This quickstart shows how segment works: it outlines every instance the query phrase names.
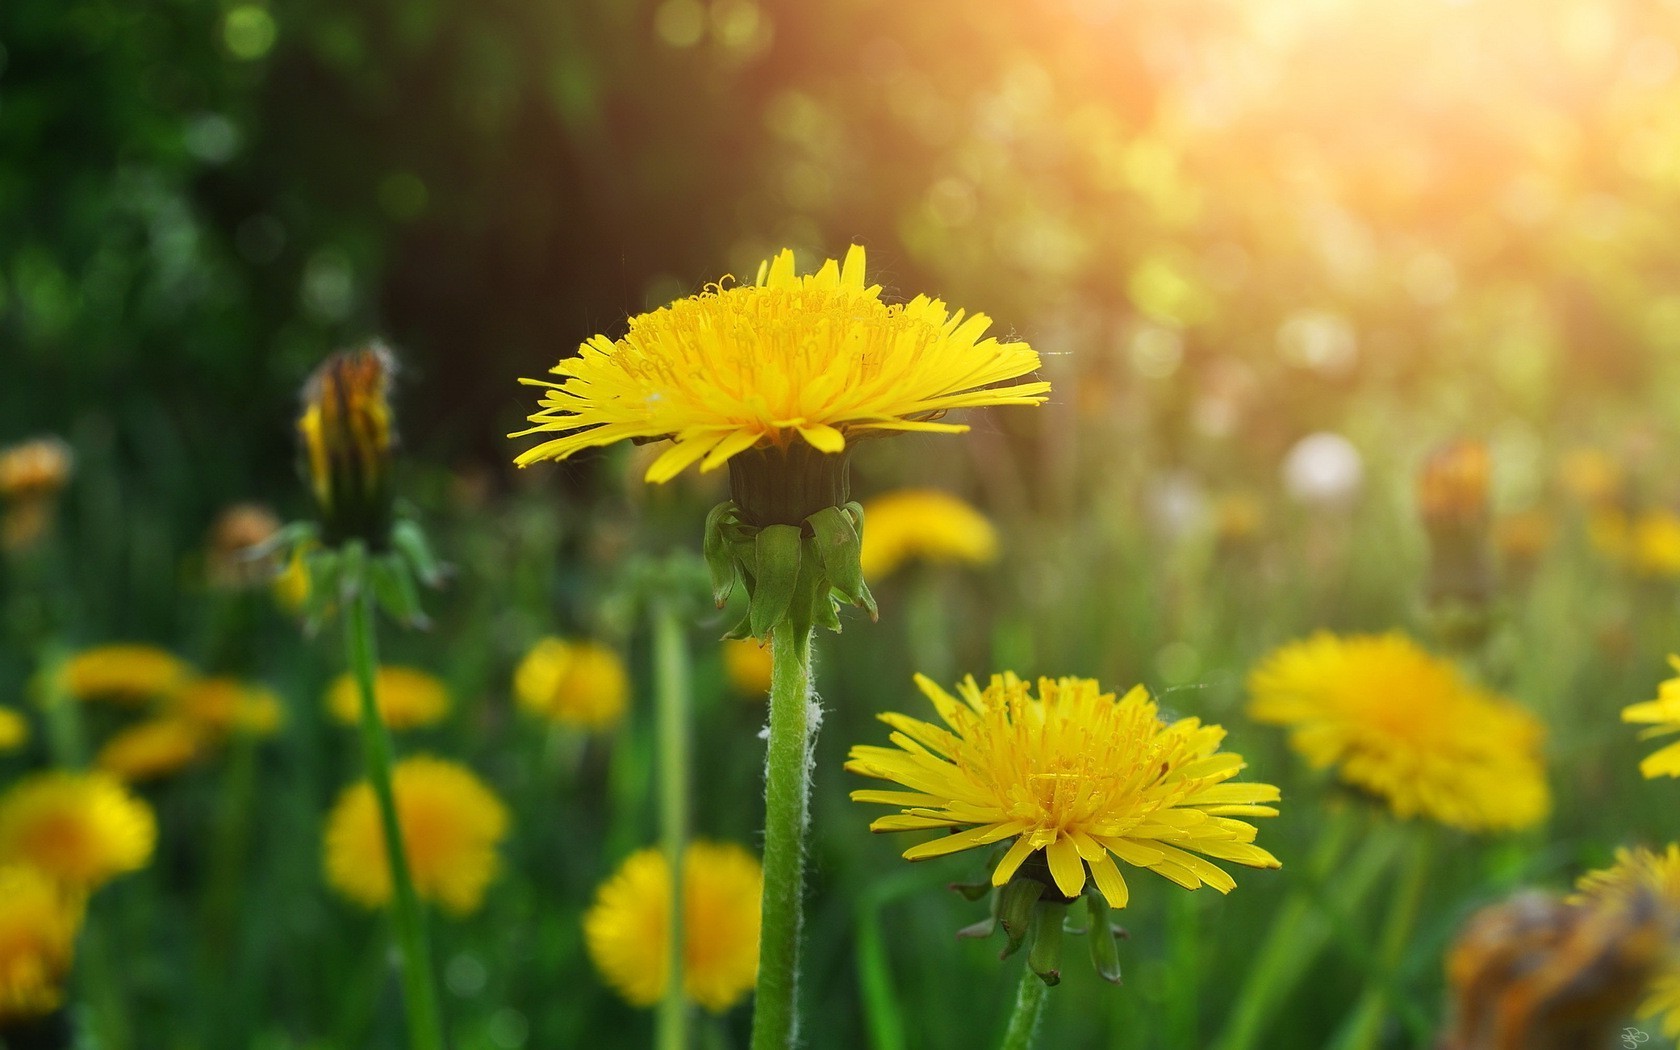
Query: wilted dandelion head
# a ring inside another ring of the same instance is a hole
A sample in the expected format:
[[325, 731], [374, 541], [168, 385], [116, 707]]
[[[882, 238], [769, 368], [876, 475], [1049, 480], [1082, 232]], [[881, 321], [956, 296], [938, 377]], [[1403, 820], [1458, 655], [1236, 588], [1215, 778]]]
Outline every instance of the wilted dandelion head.
[[[1642, 893], [1651, 894], [1667, 912], [1671, 937], [1680, 916], [1680, 844], [1671, 844], [1661, 853], [1642, 848], [1617, 850], [1613, 867], [1588, 873], [1578, 881], [1576, 901], [1602, 904]], [[1640, 1019], [1661, 1018], [1662, 1033], [1670, 1040], [1680, 1036], [1680, 949], [1680, 945], [1668, 943], [1660, 954], [1661, 963], [1649, 980], [1647, 993], [1639, 1010]]]
[[73, 456], [68, 445], [56, 437], [41, 437], [0, 448], [0, 501], [29, 501], [51, 496], [60, 491], [69, 480], [73, 466]]
[[[405, 666], [385, 665], [376, 671], [374, 695], [378, 712], [387, 728], [400, 731], [432, 725], [442, 720], [450, 710], [450, 693], [441, 680], [421, 670]], [[330, 684], [325, 699], [328, 711], [337, 722], [353, 726], [359, 723], [361, 698], [355, 676], [347, 671]]]
[[274, 557], [255, 557], [254, 553], [275, 536], [282, 524], [271, 509], [261, 504], [240, 503], [225, 508], [212, 524], [206, 543], [206, 574], [213, 585], [224, 587], [242, 587], [262, 583], [274, 575]]
[[1542, 756], [1543, 726], [1521, 707], [1466, 680], [1453, 664], [1431, 655], [1401, 634], [1341, 637], [1324, 632], [1277, 649], [1252, 672], [1250, 714], [1257, 721], [1290, 727], [1292, 746], [1316, 768], [1334, 767], [1344, 782], [1383, 798], [1398, 818], [1424, 817], [1450, 826], [1478, 832], [1527, 828], [1544, 819], [1551, 807]]
[[63, 983], [71, 965], [75, 941], [83, 916], [82, 895], [63, 889], [47, 874], [27, 864], [0, 863], [0, 1024], [44, 1015], [59, 1007], [63, 998]]
[[998, 539], [991, 522], [973, 506], [946, 492], [928, 489], [911, 489], [887, 493], [864, 504], [865, 527], [862, 538], [861, 565], [865, 578], [883, 578], [912, 560], [973, 565], [986, 565], [997, 558]]
[[694, 463], [709, 472], [749, 449], [806, 445], [822, 453], [840, 453], [851, 436], [874, 431], [907, 430], [958, 432], [965, 426], [932, 421], [952, 409], [1042, 402], [1050, 385], [1042, 382], [997, 386], [1035, 371], [1039, 357], [1024, 343], [982, 338], [991, 322], [982, 314], [952, 313], [943, 302], [919, 295], [908, 303], [889, 305], [880, 301], [881, 286], [865, 284], [865, 249], [853, 245], [843, 263], [827, 259], [815, 274], [799, 276], [789, 249], [761, 265], [755, 285], [712, 284], [703, 292], [630, 319], [628, 332], [616, 341], [597, 335], [551, 370], [561, 381], [523, 380], [548, 388], [526, 434], [561, 434], [518, 455], [520, 466], [623, 440], [670, 438], [674, 445], [648, 467], [647, 481], [664, 483]]
[[91, 892], [115, 876], [142, 868], [150, 860], [156, 839], [156, 824], [152, 809], [110, 774], [53, 771], [28, 775], [0, 796], [0, 863], [29, 863], [70, 889]]
[[158, 647], [139, 644], [110, 644], [86, 649], [71, 657], [62, 668], [62, 684], [69, 695], [82, 700], [101, 700], [130, 705], [137, 705], [166, 696], [176, 691], [192, 677], [193, 671], [185, 661]]
[[239, 733], [260, 737], [274, 736], [283, 721], [283, 706], [278, 696], [266, 686], [225, 677], [197, 679], [183, 687], [171, 700], [170, 708], [173, 713], [218, 737]]
[[754, 639], [727, 639], [722, 644], [725, 669], [732, 686], [745, 697], [763, 700], [771, 687], [772, 660], [769, 647]]
[[593, 641], [572, 641], [551, 637], [539, 640], [525, 655], [515, 672], [514, 689], [520, 708], [560, 724], [588, 730], [610, 729], [622, 719], [629, 695], [629, 679], [622, 661], [613, 649]]
[[1440, 1050], [1568, 1050], [1611, 1045], [1612, 1034], [1649, 979], [1669, 955], [1674, 915], [1654, 894], [1641, 890], [1566, 901], [1542, 892], [1528, 891], [1475, 913], [1462, 930], [1445, 960], [1451, 1012]]
[[1011, 673], [993, 677], [983, 691], [970, 676], [953, 697], [923, 675], [915, 679], [944, 722], [942, 727], [894, 713], [879, 716], [892, 728], [895, 747], [858, 746], [851, 749], [848, 771], [901, 784], [909, 791], [854, 790], [853, 800], [903, 807], [904, 813], [878, 818], [871, 831], [951, 830], [904, 853], [912, 861], [1005, 841], [1012, 843], [992, 874], [993, 885], [1004, 885], [1030, 857], [1040, 855], [1056, 890], [1069, 899], [1083, 892], [1088, 874], [1111, 907], [1126, 907], [1130, 891], [1114, 859], [1154, 871], [1190, 890], [1205, 884], [1227, 893], [1236, 883], [1206, 856], [1255, 867], [1278, 867], [1276, 858], [1253, 844], [1257, 829], [1242, 819], [1275, 815], [1279, 790], [1268, 784], [1229, 781], [1245, 766], [1240, 755], [1219, 751], [1225, 730], [1190, 717], [1168, 724], [1141, 686], [1118, 699], [1088, 678], [1039, 679], [1037, 693]]
[[334, 546], [348, 539], [360, 539], [381, 547], [389, 531], [391, 506], [389, 468], [395, 440], [389, 394], [395, 364], [389, 349], [376, 343], [332, 355], [316, 369], [304, 387], [302, 409], [297, 425], [309, 481], [324, 525], [326, 543]]
[[99, 750], [94, 761], [95, 767], [129, 783], [137, 783], [163, 778], [179, 772], [204, 755], [208, 747], [207, 732], [201, 725], [179, 717], [166, 716], [146, 720], [125, 728], [112, 736]]
[[[740, 1000], [754, 985], [758, 969], [762, 875], [758, 860], [738, 845], [696, 841], [689, 844], [683, 855], [683, 967], [685, 996], [714, 1012], [723, 1012]], [[650, 1007], [662, 998], [666, 989], [669, 936], [670, 866], [662, 850], [646, 849], [631, 855], [601, 887], [583, 922], [590, 957], [605, 979], [632, 1005]]]
[[[457, 916], [475, 912], [500, 865], [496, 850], [508, 830], [509, 814], [500, 799], [472, 772], [459, 764], [428, 756], [416, 756], [397, 763], [393, 772], [393, 790], [406, 856], [417, 894]], [[325, 869], [328, 882], [348, 898], [369, 907], [386, 906], [392, 898], [392, 883], [374, 791], [365, 780], [344, 790], [327, 821], [325, 833]]]
[[29, 739], [29, 723], [22, 713], [9, 707], [0, 707], [0, 753], [14, 751], [22, 747]]

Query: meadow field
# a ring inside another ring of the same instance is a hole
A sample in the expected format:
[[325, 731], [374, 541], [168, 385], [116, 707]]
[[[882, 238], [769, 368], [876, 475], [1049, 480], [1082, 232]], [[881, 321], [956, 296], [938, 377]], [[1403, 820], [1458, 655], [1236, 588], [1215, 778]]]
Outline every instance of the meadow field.
[[450, 0], [5, 0], [0, 29], [0, 1050], [561, 1050], [590, 1047], [1004, 1050], [1660, 1050], [1680, 1034], [1680, 750], [1680, 519], [1680, 5], [1670, 0], [920, 0], [572, 0], [527, 6]]

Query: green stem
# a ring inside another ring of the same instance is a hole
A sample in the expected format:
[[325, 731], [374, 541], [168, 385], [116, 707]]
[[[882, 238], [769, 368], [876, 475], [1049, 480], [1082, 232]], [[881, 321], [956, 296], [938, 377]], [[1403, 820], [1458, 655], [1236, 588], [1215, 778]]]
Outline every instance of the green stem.
[[751, 1043], [753, 1050], [787, 1050], [795, 1044], [797, 1033], [797, 992], [804, 862], [803, 841], [807, 822], [810, 742], [811, 630], [785, 621], [772, 632], [772, 678], [766, 772], [766, 814], [760, 958]]
[[1417, 920], [1430, 865], [1434, 838], [1430, 828], [1419, 828], [1385, 925], [1376, 966], [1369, 974], [1364, 992], [1349, 1018], [1344, 1024], [1335, 1045], [1346, 1050], [1371, 1050], [1377, 1045], [1395, 981], [1396, 971]]
[[360, 693], [360, 728], [367, 774], [376, 798], [393, 887], [393, 918], [401, 951], [410, 1043], [414, 1050], [443, 1050], [444, 1040], [435, 989], [430, 972], [430, 958], [425, 923], [406, 858], [392, 784], [392, 745], [376, 706], [375, 689], [376, 659], [372, 598], [363, 575], [365, 553], [358, 544], [346, 548], [343, 600], [347, 653]]
[[1324, 920], [1317, 914], [1314, 894], [1321, 891], [1326, 876], [1344, 854], [1353, 830], [1356, 807], [1342, 803], [1306, 864], [1306, 882], [1288, 896], [1270, 926], [1265, 940], [1250, 967], [1223, 1031], [1212, 1045], [1224, 1050], [1250, 1050], [1262, 1034], [1278, 1003], [1297, 983], [1323, 946], [1326, 930]]
[[669, 926], [666, 987], [657, 1016], [656, 1046], [661, 1050], [687, 1050], [689, 1013], [684, 978], [684, 924], [683, 861], [688, 833], [690, 765], [690, 690], [689, 657], [682, 621], [672, 600], [655, 599], [652, 606], [659, 762], [661, 840], [670, 869]]
[[1023, 966], [1015, 1004], [1001, 1046], [1001, 1050], [1030, 1050], [1036, 1035], [1047, 991], [1047, 987], [1031, 968]]

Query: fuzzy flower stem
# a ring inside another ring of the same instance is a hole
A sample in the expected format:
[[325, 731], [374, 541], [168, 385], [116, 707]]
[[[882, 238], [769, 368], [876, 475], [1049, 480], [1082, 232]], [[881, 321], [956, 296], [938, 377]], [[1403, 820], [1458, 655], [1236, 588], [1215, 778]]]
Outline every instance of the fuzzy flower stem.
[[344, 547], [343, 601], [347, 653], [360, 696], [360, 727], [367, 774], [377, 802], [393, 889], [392, 913], [402, 955], [404, 994], [412, 1050], [444, 1050], [442, 1027], [429, 961], [430, 956], [424, 919], [404, 851], [392, 783], [392, 746], [376, 705], [375, 682], [377, 663], [373, 622], [373, 597], [365, 579], [365, 550], [358, 541]]
[[1431, 862], [1434, 837], [1428, 828], [1420, 828], [1411, 846], [1384, 929], [1374, 969], [1369, 974], [1365, 989], [1348, 1020], [1344, 1024], [1338, 1046], [1347, 1050], [1374, 1050], [1380, 1039], [1384, 1017], [1393, 991], [1395, 972], [1410, 939], [1420, 908]]
[[1034, 1042], [1048, 988], [1032, 969], [1024, 966], [1017, 994], [1016, 1002], [1001, 1044], [1001, 1050], [1030, 1050]]
[[804, 836], [807, 825], [810, 745], [811, 629], [785, 621], [772, 632], [772, 675], [766, 772], [766, 814], [761, 945], [751, 1044], [753, 1050], [787, 1050], [795, 1045], [797, 1034], [797, 994], [804, 859]]
[[657, 1012], [657, 1050], [685, 1050], [689, 1044], [689, 1018], [684, 969], [683, 859], [688, 837], [690, 762], [690, 687], [689, 658], [682, 621], [674, 601], [657, 598], [652, 604], [660, 782], [660, 815], [662, 844], [672, 876], [670, 880], [667, 973], [664, 995]]

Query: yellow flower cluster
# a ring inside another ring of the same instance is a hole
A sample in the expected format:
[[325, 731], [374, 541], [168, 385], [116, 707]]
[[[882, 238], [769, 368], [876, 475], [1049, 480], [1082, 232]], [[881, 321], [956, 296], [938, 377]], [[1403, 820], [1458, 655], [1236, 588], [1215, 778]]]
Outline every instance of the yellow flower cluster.
[[866, 502], [860, 564], [867, 579], [884, 578], [913, 560], [985, 566], [995, 560], [999, 548], [996, 532], [989, 520], [974, 507], [947, 492], [923, 489], [907, 489], [889, 493]]
[[1277, 787], [1231, 780], [1245, 765], [1240, 755], [1219, 750], [1225, 730], [1190, 717], [1168, 724], [1141, 686], [1118, 698], [1088, 678], [1039, 679], [1037, 693], [1013, 674], [995, 675], [984, 689], [968, 677], [955, 698], [923, 675], [915, 681], [939, 714], [943, 727], [891, 712], [880, 716], [893, 730], [893, 748], [860, 745], [851, 749], [848, 771], [898, 783], [908, 791], [854, 790], [853, 800], [902, 807], [903, 813], [876, 819], [871, 831], [951, 831], [906, 850], [906, 859], [918, 860], [1010, 840], [1010, 847], [992, 873], [993, 885], [1004, 885], [1031, 856], [1041, 853], [1056, 888], [1068, 898], [1080, 895], [1089, 876], [1111, 907], [1126, 907], [1130, 891], [1114, 859], [1155, 872], [1190, 890], [1206, 884], [1227, 893], [1236, 883], [1206, 856], [1264, 869], [1279, 867], [1272, 854], [1252, 844], [1257, 830], [1243, 819], [1276, 815]]
[[515, 671], [514, 692], [520, 708], [559, 724], [585, 730], [605, 730], [614, 727], [622, 719], [629, 697], [628, 673], [616, 652], [601, 643], [547, 637], [532, 646]]
[[[508, 831], [509, 813], [501, 801], [476, 775], [460, 764], [421, 754], [395, 764], [392, 784], [405, 855], [418, 896], [457, 915], [475, 912], [499, 867], [497, 847]], [[325, 872], [329, 883], [348, 898], [370, 908], [389, 905], [394, 888], [374, 791], [364, 780], [345, 789], [328, 818], [325, 833]]]
[[1277, 649], [1250, 674], [1250, 714], [1256, 721], [1290, 727], [1290, 743], [1316, 769], [1335, 767], [1342, 781], [1382, 798], [1399, 818], [1423, 817], [1451, 826], [1478, 832], [1527, 828], [1542, 821], [1549, 813], [1550, 801], [1541, 751], [1545, 732], [1540, 722], [1521, 707], [1466, 680], [1454, 665], [1431, 655], [1401, 634], [1343, 637], [1322, 633]]
[[[685, 995], [710, 1011], [721, 1013], [740, 1000], [754, 985], [758, 969], [762, 871], [757, 859], [740, 846], [699, 841], [690, 843], [683, 855], [683, 967]], [[589, 954], [602, 975], [632, 1006], [652, 1006], [665, 995], [670, 932], [670, 866], [663, 851], [648, 848], [631, 855], [611, 878], [602, 884], [583, 924]]]

